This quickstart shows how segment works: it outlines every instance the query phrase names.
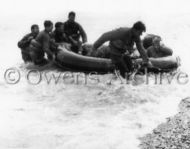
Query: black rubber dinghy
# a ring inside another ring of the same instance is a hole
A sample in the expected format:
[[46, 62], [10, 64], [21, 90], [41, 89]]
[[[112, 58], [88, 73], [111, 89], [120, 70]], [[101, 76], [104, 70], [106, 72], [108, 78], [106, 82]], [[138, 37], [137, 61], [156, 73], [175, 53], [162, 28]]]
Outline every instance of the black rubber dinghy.
[[79, 71], [90, 71], [103, 73], [108, 72], [112, 72], [114, 70], [114, 66], [110, 59], [102, 58], [93, 57], [80, 55], [70, 51], [65, 48], [60, 46], [58, 49], [60, 49], [59, 50], [56, 57], [56, 61], [58, 65], [64, 68], [68, 68], [72, 70]]
[[[101, 72], [99, 73], [111, 72], [114, 70], [114, 66], [110, 59], [105, 58], [101, 58], [86, 56], [80, 55], [70, 51], [63, 47], [59, 46], [59, 51], [57, 52], [56, 61], [57, 64], [64, 69], [67, 68], [71, 70], [78, 71], [83, 71], [90, 72], [88, 71], [95, 72]], [[155, 58], [149, 58], [149, 59], [152, 63], [154, 67], [159, 69], [163, 71], [166, 70], [168, 73], [168, 70], [172, 70], [176, 69], [179, 65], [179, 60], [177, 57], [173, 56], [167, 56], [169, 57]], [[142, 63], [142, 59], [141, 58], [133, 60], [137, 63], [140, 64]]]

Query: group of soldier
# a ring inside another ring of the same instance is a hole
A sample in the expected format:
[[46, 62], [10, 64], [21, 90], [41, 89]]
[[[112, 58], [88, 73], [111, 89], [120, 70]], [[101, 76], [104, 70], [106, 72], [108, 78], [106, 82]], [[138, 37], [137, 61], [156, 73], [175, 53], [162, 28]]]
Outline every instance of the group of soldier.
[[[21, 50], [22, 56], [24, 62], [32, 62], [36, 65], [42, 65], [47, 64], [47, 62], [52, 60], [55, 58], [55, 54], [59, 43], [64, 43], [62, 42], [69, 44], [70, 46], [71, 51], [78, 53], [80, 48], [82, 44], [87, 42], [87, 36], [84, 30], [80, 24], [76, 22], [75, 21], [75, 12], [70, 12], [68, 15], [68, 19], [65, 23], [60, 22], [56, 22], [55, 24], [55, 28], [53, 31], [53, 22], [49, 20], [44, 21], [44, 30], [40, 31], [39, 30], [39, 26], [35, 24], [31, 26], [31, 33], [30, 33], [25, 36], [18, 42], [18, 46]], [[47, 58], [45, 58], [45, 57], [45, 52], [47, 56]], [[82, 38], [82, 42], [81, 43], [80, 38]]]
[[[132, 71], [131, 62], [131, 54], [134, 53], [135, 49], [139, 52], [140, 56], [143, 60], [143, 65], [146, 67], [152, 67], [150, 60], [149, 62], [149, 57], [153, 57], [155, 58], [167, 56], [172, 55], [173, 51], [169, 48], [162, 44], [161, 43], [161, 37], [157, 35], [147, 35], [142, 41], [140, 37], [141, 37], [142, 33], [146, 31], [146, 27], [144, 23], [140, 21], [134, 23], [132, 27], [126, 27], [120, 28], [107, 32], [103, 34], [96, 40], [92, 46], [91, 51], [92, 49], [92, 54], [98, 50], [105, 42], [109, 42], [109, 56], [112, 61], [120, 72], [121, 75], [124, 76], [125, 72], [129, 72]], [[53, 29], [53, 23], [48, 20], [44, 21], [44, 30], [40, 32], [38, 25], [31, 25], [31, 33], [26, 35], [22, 40], [18, 42], [18, 45], [21, 50], [24, 62], [32, 62], [36, 65], [43, 65], [52, 60], [55, 59], [55, 55], [57, 48], [60, 43], [66, 43], [70, 46], [70, 50], [78, 54], [80, 50], [87, 41], [87, 36], [84, 30], [80, 24], [75, 21], [75, 12], [70, 12], [68, 15], [68, 19], [65, 23], [60, 22], [56, 22], [54, 32]], [[44, 57], [46, 52], [47, 58]]]

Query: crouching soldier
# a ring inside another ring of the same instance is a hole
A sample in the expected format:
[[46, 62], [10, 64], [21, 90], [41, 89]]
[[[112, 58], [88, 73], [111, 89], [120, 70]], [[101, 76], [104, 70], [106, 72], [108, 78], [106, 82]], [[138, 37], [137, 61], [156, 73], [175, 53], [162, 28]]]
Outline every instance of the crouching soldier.
[[172, 56], [173, 52], [173, 50], [171, 48], [167, 47], [163, 44], [159, 43], [161, 42], [161, 38], [157, 37], [154, 37], [153, 41], [153, 45], [151, 46], [147, 49], [147, 53], [148, 57], [158, 58], [163, 57]]
[[111, 31], [104, 33], [93, 45], [93, 51], [97, 51], [98, 48], [103, 44], [108, 41], [109, 41], [110, 52], [110, 56], [113, 63], [120, 72], [120, 73], [123, 78], [127, 77], [125, 75], [126, 72], [131, 72], [133, 69], [131, 57], [125, 54], [126, 52], [130, 53], [133, 52], [133, 45], [136, 44], [137, 49], [139, 52], [143, 60], [143, 65], [147, 67], [151, 67], [152, 66], [151, 62], [150, 62], [142, 44], [140, 37], [142, 34], [142, 33], [146, 31], [146, 29], [145, 24], [139, 21], [135, 23], [134, 23], [133, 27], [127, 27], [121, 28]]
[[35, 39], [39, 32], [39, 28], [38, 25], [35, 24], [31, 26], [31, 33], [30, 33], [26, 35], [18, 42], [18, 46], [21, 50], [22, 58], [25, 63], [27, 62], [31, 62], [32, 60], [29, 52], [30, 50], [29, 51], [29, 46], [31, 42], [32, 39]]
[[46, 53], [48, 57], [49, 60], [53, 60], [54, 58], [54, 54], [52, 50], [51, 49], [51, 45], [53, 41], [51, 39], [50, 34], [52, 31], [53, 27], [53, 23], [50, 21], [48, 20], [44, 22], [44, 27], [45, 29], [39, 33], [37, 37], [35, 38], [37, 39], [32, 40], [30, 46], [30, 55], [35, 65], [42, 65], [47, 64], [48, 60], [44, 58], [45, 54]]

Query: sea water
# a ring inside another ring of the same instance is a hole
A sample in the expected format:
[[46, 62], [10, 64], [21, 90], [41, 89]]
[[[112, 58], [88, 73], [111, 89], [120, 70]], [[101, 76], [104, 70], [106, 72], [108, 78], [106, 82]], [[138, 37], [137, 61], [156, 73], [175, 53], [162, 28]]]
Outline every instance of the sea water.
[[[0, 26], [0, 48], [1, 52], [0, 59], [0, 92], [1, 96], [0, 101], [0, 148], [5, 149], [22, 149], [26, 148], [31, 149], [119, 149], [134, 149], [138, 148], [139, 142], [138, 138], [150, 132], [159, 124], [166, 121], [166, 118], [175, 114], [178, 112], [178, 105], [181, 100], [189, 95], [189, 83], [183, 84], [178, 84], [176, 76], [172, 81], [170, 85], [165, 77], [163, 84], [155, 84], [153, 75], [149, 78], [150, 83], [146, 84], [144, 76], [137, 76], [137, 79], [128, 83], [118, 78], [113, 78], [113, 74], [98, 75], [99, 81], [89, 79], [87, 83], [83, 82], [84, 76], [77, 84], [75, 78], [68, 78], [65, 83], [62, 79], [56, 84], [54, 80], [48, 84], [44, 76], [38, 84], [32, 84], [26, 80], [27, 69], [31, 64], [23, 64], [21, 58], [20, 51], [17, 47], [17, 42], [21, 39], [24, 34], [28, 33], [31, 24], [36, 23], [40, 25], [40, 29], [43, 29], [43, 20], [49, 18], [54, 21], [65, 21], [67, 13], [50, 14], [47, 18], [44, 13], [37, 16], [11, 15], [2, 18]], [[94, 12], [90, 13], [78, 11], [77, 20], [83, 27], [87, 33], [89, 43], [93, 43], [102, 33], [123, 26], [131, 26], [136, 21], [141, 20], [147, 25], [147, 33], [159, 34], [162, 37], [165, 44], [173, 49], [175, 55], [180, 56], [182, 64], [180, 69], [185, 73], [189, 74], [190, 70], [188, 66], [189, 60], [188, 52], [190, 48], [189, 38], [190, 26], [190, 14], [186, 13], [161, 15], [133, 12], [119, 13], [98, 13]], [[21, 74], [21, 80], [16, 84], [8, 84], [5, 79], [4, 75], [7, 69], [12, 67], [17, 68]], [[56, 77], [61, 73], [57, 70], [40, 70], [40, 73], [47, 73], [49, 78], [53, 72]], [[34, 82], [38, 79], [39, 75], [35, 73], [31, 76]]]

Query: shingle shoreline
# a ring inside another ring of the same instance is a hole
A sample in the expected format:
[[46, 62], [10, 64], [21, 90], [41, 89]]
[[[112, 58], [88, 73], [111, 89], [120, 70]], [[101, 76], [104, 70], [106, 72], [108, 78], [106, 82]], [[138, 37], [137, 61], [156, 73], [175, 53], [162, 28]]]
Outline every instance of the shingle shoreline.
[[175, 116], [168, 118], [166, 123], [162, 123], [149, 134], [145, 135], [144, 137], [140, 138], [141, 142], [140, 147], [142, 149], [190, 149], [190, 97], [187, 97], [180, 102], [179, 107], [179, 114], [178, 112]]

